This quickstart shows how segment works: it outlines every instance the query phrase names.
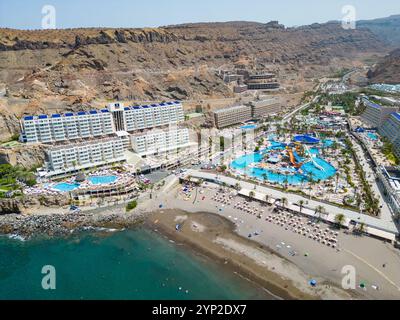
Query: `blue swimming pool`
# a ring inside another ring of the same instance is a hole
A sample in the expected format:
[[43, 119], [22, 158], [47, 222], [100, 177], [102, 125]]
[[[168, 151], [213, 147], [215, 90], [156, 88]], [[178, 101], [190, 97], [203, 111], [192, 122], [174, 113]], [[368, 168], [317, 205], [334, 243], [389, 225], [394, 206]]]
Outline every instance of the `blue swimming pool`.
[[378, 139], [378, 135], [374, 133], [370, 132], [367, 133], [368, 138], [374, 141], [377, 141]]
[[64, 192], [68, 192], [76, 189], [79, 188], [80, 184], [76, 183], [69, 183], [61, 182], [63, 183], [59, 183], [53, 186], [53, 188], [59, 191]]
[[104, 184], [110, 184], [115, 182], [118, 178], [117, 176], [111, 175], [107, 175], [105, 176], [92, 176], [88, 177], [89, 182], [95, 185]]
[[239, 127], [243, 130], [252, 130], [256, 129], [257, 126], [255, 125], [246, 125]]
[[323, 146], [327, 148], [331, 147], [334, 143], [334, 141], [329, 139], [325, 139], [324, 141], [323, 139]]
[[[308, 181], [311, 175], [313, 180], [325, 180], [335, 175], [336, 169], [330, 164], [321, 158], [315, 157], [313, 158], [314, 162], [311, 161], [307, 162], [300, 168], [303, 173], [298, 173], [294, 168], [282, 169], [282, 173], [277, 172], [273, 172], [270, 170], [262, 168], [254, 168], [249, 166], [252, 164], [261, 162], [263, 155], [267, 149], [260, 153], [252, 153], [238, 158], [231, 163], [232, 168], [253, 177], [260, 179], [268, 180], [270, 182], [283, 184], [287, 182], [288, 184], [297, 185]], [[311, 154], [316, 154], [319, 149], [311, 149]], [[297, 155], [296, 153], [296, 158], [303, 160]]]
[[314, 137], [307, 135], [298, 135], [293, 138], [293, 139], [295, 142], [299, 142], [307, 144], [316, 144], [320, 142], [320, 140]]

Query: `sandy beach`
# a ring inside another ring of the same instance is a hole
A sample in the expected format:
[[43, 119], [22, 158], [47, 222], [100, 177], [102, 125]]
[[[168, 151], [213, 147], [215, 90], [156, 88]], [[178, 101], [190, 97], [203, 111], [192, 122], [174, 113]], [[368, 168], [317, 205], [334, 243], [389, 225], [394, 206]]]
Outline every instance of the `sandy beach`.
[[[148, 217], [148, 224], [166, 234], [174, 240], [192, 246], [197, 250], [222, 261], [226, 260], [240, 274], [264, 285], [276, 294], [284, 298], [303, 299], [400, 299], [400, 274], [396, 271], [400, 260], [399, 252], [390, 245], [379, 240], [363, 236], [357, 236], [339, 231], [338, 249], [334, 249], [266, 221], [265, 216], [272, 213], [272, 208], [255, 202], [250, 204], [264, 211], [261, 218], [251, 214], [245, 213], [233, 208], [233, 203], [244, 200], [235, 196], [230, 204], [222, 205], [212, 200], [212, 196], [217, 192], [218, 186], [208, 185], [198, 189], [198, 195], [194, 191], [189, 198], [182, 194], [180, 185], [171, 191], [159, 194], [153, 200], [142, 203], [140, 210], [155, 212]], [[343, 277], [342, 268], [349, 265], [354, 266], [356, 273], [356, 289], [342, 289], [341, 285]], [[175, 229], [175, 224], [181, 224], [182, 228], [178, 233]], [[309, 283], [312, 278], [318, 283], [314, 288]], [[250, 240], [247, 235], [257, 233]], [[362, 282], [365, 287], [359, 287]], [[290, 255], [294, 251], [296, 255]]]

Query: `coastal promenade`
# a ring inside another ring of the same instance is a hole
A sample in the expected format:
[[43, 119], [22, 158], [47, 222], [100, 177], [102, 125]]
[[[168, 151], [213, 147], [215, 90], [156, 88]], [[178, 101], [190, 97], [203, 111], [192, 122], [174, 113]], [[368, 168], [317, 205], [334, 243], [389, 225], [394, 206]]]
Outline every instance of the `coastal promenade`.
[[384, 220], [339, 207], [319, 201], [309, 199], [300, 195], [288, 193], [266, 187], [243, 181], [233, 178], [213, 173], [190, 169], [185, 172], [185, 176], [189, 176], [207, 181], [215, 182], [220, 184], [224, 183], [229, 186], [234, 187], [238, 185], [243, 189], [252, 190], [263, 193], [275, 199], [287, 198], [290, 204], [297, 203], [301, 200], [305, 201], [304, 207], [313, 210], [320, 206], [324, 207], [327, 214], [335, 214], [333, 215], [341, 214], [345, 215], [345, 217], [358, 223], [363, 223], [367, 226], [397, 235], [399, 231], [393, 221]]

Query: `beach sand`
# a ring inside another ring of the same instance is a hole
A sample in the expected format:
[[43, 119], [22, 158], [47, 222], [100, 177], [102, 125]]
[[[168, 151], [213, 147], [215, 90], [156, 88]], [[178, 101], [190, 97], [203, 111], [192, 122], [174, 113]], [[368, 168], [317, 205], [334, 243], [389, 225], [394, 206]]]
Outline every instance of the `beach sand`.
[[[181, 192], [181, 185], [167, 192], [157, 195], [150, 201], [142, 202], [140, 211], [153, 212], [148, 219], [151, 225], [157, 220], [157, 229], [177, 241], [192, 246], [196, 250], [220, 260], [226, 259], [237, 272], [260, 283], [281, 297], [299, 299], [400, 299], [400, 275], [398, 268], [400, 261], [400, 253], [389, 244], [366, 236], [360, 237], [339, 232], [339, 251], [321, 244], [252, 215], [233, 208], [232, 203], [244, 200], [239, 197], [234, 197], [229, 205], [222, 205], [210, 199], [216, 191], [212, 185], [199, 188], [197, 196], [194, 191], [188, 199]], [[351, 265], [356, 269], [356, 285], [354, 289], [344, 290], [341, 286], [343, 277], [342, 268]], [[272, 208], [253, 201], [251, 204], [265, 211], [264, 216], [272, 212]], [[308, 284], [312, 278], [318, 282], [315, 289]], [[181, 233], [174, 229], [179, 220], [182, 225]], [[246, 236], [255, 231], [259, 234], [250, 239]], [[297, 251], [295, 256], [288, 255], [290, 251]], [[366, 283], [366, 288], [360, 288], [359, 283]], [[380, 290], [373, 289], [376, 285]], [[382, 263], [387, 264], [383, 269]]]
[[[320, 282], [318, 286], [314, 288], [309, 285], [309, 277], [292, 263], [265, 247], [251, 240], [241, 237], [234, 232], [235, 226], [232, 222], [218, 215], [207, 213], [190, 213], [179, 210], [162, 210], [152, 213], [147, 220], [147, 225], [153, 229], [166, 235], [176, 242], [182, 243], [195, 251], [203, 254], [224, 265], [224, 267], [248, 279], [255, 284], [264, 288], [272, 294], [284, 299], [349, 299], [353, 297], [327, 281]], [[178, 219], [181, 227], [179, 231], [174, 230]]]

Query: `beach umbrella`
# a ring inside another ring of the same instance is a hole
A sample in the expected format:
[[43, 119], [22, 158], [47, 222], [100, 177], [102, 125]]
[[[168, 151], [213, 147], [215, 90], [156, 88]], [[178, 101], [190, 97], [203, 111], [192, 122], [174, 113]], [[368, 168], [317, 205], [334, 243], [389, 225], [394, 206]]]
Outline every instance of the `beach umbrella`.
[[310, 280], [309, 284], [314, 287], [317, 285], [317, 281], [315, 279], [311, 279], [313, 280]]
[[365, 288], [366, 286], [367, 285], [363, 282], [361, 282], [359, 286], [361, 287], [359, 288]]

